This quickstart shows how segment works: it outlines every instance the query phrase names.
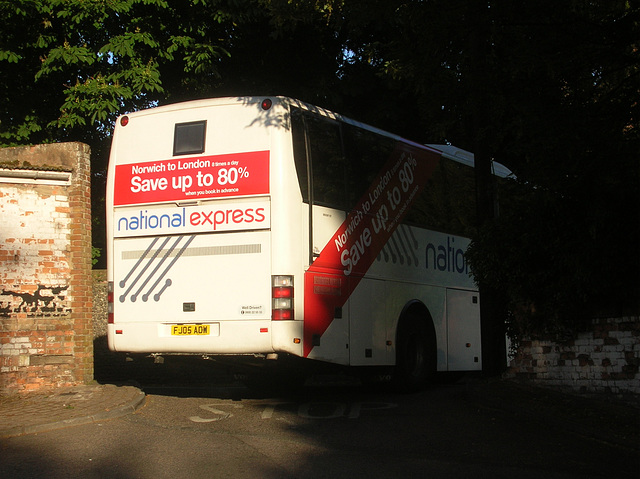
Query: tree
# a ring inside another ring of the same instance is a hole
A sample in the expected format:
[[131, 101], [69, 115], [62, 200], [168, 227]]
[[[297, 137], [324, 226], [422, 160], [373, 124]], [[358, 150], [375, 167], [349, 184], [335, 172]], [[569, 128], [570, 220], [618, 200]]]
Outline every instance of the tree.
[[[323, 106], [424, 143], [449, 142], [475, 152], [480, 172], [480, 221], [468, 256], [479, 284], [499, 292], [505, 305], [517, 314], [516, 329], [540, 334], [574, 327], [578, 317], [612, 311], [639, 310], [640, 289], [637, 272], [639, 234], [638, 191], [640, 36], [640, 9], [625, 0], [542, 0], [535, 2], [444, 0], [225, 0], [170, 2], [163, 0], [0, 0], [0, 100], [8, 107], [0, 113], [0, 144], [8, 145], [67, 140], [82, 140], [92, 145], [96, 197], [102, 193], [111, 124], [117, 114], [167, 102], [221, 95], [286, 94]], [[518, 178], [504, 185], [493, 185], [489, 169], [493, 159], [510, 167]], [[499, 218], [493, 218], [494, 192], [502, 199]]]
[[[513, 4], [492, 3], [495, 35], [492, 42], [497, 63], [494, 83], [500, 89], [491, 93], [493, 105], [491, 123], [495, 130], [490, 136], [494, 155], [513, 169], [518, 177], [517, 189], [512, 184], [500, 219], [482, 225], [474, 240], [469, 257], [478, 281], [504, 293], [513, 315], [510, 326], [513, 335], [556, 336], [571, 333], [593, 316], [638, 311], [639, 278], [638, 273], [639, 206], [638, 173], [638, 79], [640, 68], [637, 40], [640, 10], [630, 8], [626, 2], [579, 2], [565, 1], [516, 11]], [[497, 124], [510, 126], [497, 129]]]
[[6, 107], [0, 114], [0, 147], [58, 141], [84, 141], [92, 147], [94, 226], [94, 244], [101, 246], [104, 242], [104, 187], [110, 135], [115, 116], [170, 100], [198, 96], [214, 87], [219, 78], [217, 69], [221, 60], [228, 55], [227, 48], [236, 20], [247, 14], [239, 8], [226, 7], [227, 2], [195, 1], [170, 3], [163, 0], [14, 0], [0, 2], [0, 14], [3, 19], [0, 29], [0, 99]]
[[[640, 310], [638, 264], [639, 219], [638, 166], [639, 137], [640, 9], [625, 1], [601, 1], [561, 0], [521, 3], [497, 0], [478, 2], [448, 0], [367, 2], [355, 0], [343, 3], [353, 63], [372, 65], [398, 88], [413, 96], [418, 107], [421, 131], [412, 138], [426, 142], [447, 141], [475, 152], [481, 175], [479, 225], [468, 257], [480, 285], [498, 292], [517, 320], [511, 325], [513, 334], [560, 334], [580, 327], [580, 321], [592, 316]], [[487, 181], [491, 159], [506, 164], [515, 172], [517, 179], [501, 187], [501, 217], [493, 218], [493, 185]], [[376, 27], [375, 19], [385, 18], [384, 33]]]
[[214, 2], [192, 1], [187, 4], [173, 7], [163, 0], [58, 0], [40, 1], [18, 0], [0, 3], [0, 12], [4, 19], [0, 41], [0, 61], [3, 65], [0, 85], [3, 100], [11, 107], [0, 116], [0, 138], [5, 145], [88, 137], [107, 136], [114, 118], [120, 112], [147, 107], [163, 100], [179, 87], [189, 91], [208, 85], [216, 78], [216, 65], [226, 53], [224, 40], [232, 23], [232, 14], [216, 7]]

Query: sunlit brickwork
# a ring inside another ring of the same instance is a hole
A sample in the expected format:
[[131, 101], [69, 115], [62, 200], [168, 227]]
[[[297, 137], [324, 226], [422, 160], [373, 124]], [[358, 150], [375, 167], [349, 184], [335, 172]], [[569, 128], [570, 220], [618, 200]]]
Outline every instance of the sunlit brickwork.
[[91, 209], [89, 147], [79, 142], [0, 149], [0, 392], [21, 392], [73, 385], [89, 381], [93, 378], [91, 256]]

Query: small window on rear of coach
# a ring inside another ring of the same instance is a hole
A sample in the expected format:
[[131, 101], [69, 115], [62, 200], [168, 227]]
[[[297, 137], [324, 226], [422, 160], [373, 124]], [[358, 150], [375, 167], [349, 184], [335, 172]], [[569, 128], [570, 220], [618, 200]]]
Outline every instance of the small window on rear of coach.
[[205, 149], [206, 120], [199, 121], [184, 123], [179, 123], [175, 125], [174, 135], [173, 152], [173, 156], [204, 153]]

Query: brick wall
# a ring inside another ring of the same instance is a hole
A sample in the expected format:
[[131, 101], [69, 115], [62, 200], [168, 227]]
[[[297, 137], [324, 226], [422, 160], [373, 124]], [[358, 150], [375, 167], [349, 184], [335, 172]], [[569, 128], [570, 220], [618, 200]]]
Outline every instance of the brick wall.
[[106, 270], [92, 270], [93, 282], [93, 333], [94, 341], [99, 338], [106, 338], [107, 333], [108, 313], [108, 305], [107, 300], [108, 290], [106, 276]]
[[0, 149], [0, 392], [20, 392], [85, 383], [93, 379], [91, 244], [90, 154], [88, 146], [79, 142]]
[[510, 377], [525, 378], [539, 385], [567, 389], [584, 393], [611, 393], [617, 396], [626, 396], [638, 400], [640, 396], [640, 317], [625, 317], [592, 320], [590, 331], [581, 333], [573, 340], [561, 343], [549, 341], [522, 341], [508, 371]]

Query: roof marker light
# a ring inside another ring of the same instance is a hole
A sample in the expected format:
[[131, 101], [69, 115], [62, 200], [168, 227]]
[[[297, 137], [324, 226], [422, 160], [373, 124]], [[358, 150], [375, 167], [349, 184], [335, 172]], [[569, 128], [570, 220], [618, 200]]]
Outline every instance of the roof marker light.
[[125, 115], [120, 118], [120, 122], [121, 126], [125, 127], [128, 125], [129, 121], [129, 117]]
[[266, 111], [267, 110], [269, 110], [272, 106], [273, 103], [272, 100], [267, 98], [268, 99], [264, 99], [261, 103], [261, 108]]

